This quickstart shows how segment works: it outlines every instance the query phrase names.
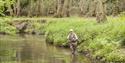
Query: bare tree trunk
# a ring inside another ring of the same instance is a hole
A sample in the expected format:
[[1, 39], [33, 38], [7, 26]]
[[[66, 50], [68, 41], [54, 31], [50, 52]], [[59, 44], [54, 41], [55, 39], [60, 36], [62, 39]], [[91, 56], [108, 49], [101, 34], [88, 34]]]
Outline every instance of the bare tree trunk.
[[58, 0], [58, 2], [57, 13], [56, 12], [55, 17], [63, 17], [63, 10], [64, 0]]
[[17, 14], [15, 15], [20, 16], [21, 7], [20, 4], [20, 0], [17, 0]]
[[13, 16], [13, 8], [12, 10], [11, 5], [9, 5], [8, 8], [10, 15], [11, 16]]
[[28, 17], [31, 17], [32, 16], [32, 12], [33, 8], [32, 10], [33, 6], [33, 0], [30, 0], [29, 4], [30, 2], [29, 6]]
[[105, 3], [102, 2], [102, 0], [97, 0], [96, 5], [97, 3], [96, 8], [96, 19], [98, 23], [99, 23], [103, 22], [107, 20], [106, 15], [106, 9], [105, 11], [106, 8]]
[[89, 12], [90, 8], [88, 7], [95, 8], [93, 6], [91, 7], [90, 1], [92, 3], [94, 1], [90, 0], [80, 0], [79, 7], [80, 5], [80, 16], [89, 16], [87, 15], [91, 13]]
[[42, 14], [43, 6], [43, 0], [39, 0], [39, 8], [38, 6], [39, 10], [39, 16], [43, 15]]
[[64, 1], [63, 12], [63, 16], [68, 17], [70, 16], [70, 12], [69, 14], [70, 10], [70, 0], [66, 0]]
[[37, 0], [36, 3], [36, 10], [35, 8], [36, 12], [35, 10], [35, 16], [39, 16], [40, 9], [39, 8], [39, 4], [40, 0]]
[[43, 5], [42, 7], [43, 3], [42, 4], [43, 0], [38, 0], [36, 2], [36, 7], [35, 5], [36, 9], [35, 13], [36, 11], [36, 16], [41, 16], [42, 15], [42, 11]]
[[16, 3], [14, 4], [13, 5], [14, 16], [16, 16], [17, 12], [16, 7]]
[[114, 4], [113, 16], [115, 16], [119, 14], [119, 3], [120, 5], [119, 0], [116, 0], [115, 4], [114, 2], [115, 6]]
[[[80, 12], [80, 16], [86, 15], [85, 14], [85, 10], [87, 9], [84, 8], [85, 3], [84, 2], [86, 1], [84, 0], [80, 0], [79, 4]], [[83, 4], [83, 3], [84, 3], [84, 4]]]

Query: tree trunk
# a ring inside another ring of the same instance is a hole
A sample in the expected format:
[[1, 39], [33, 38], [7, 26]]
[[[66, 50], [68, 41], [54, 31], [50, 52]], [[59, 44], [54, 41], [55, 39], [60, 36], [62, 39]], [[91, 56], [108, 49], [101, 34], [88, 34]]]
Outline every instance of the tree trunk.
[[32, 12], [33, 8], [32, 10], [33, 6], [33, 0], [30, 0], [29, 5], [28, 17], [31, 17], [32, 16]]
[[119, 0], [116, 0], [114, 4], [116, 5], [114, 5], [113, 16], [114, 16], [118, 15], [120, 12], [119, 6], [120, 4]]
[[38, 6], [39, 10], [39, 16], [42, 16], [43, 4], [43, 0], [39, 0], [39, 8]]
[[10, 14], [10, 16], [13, 16], [13, 11], [11, 7], [11, 5], [9, 5], [8, 8], [8, 10]]
[[36, 3], [36, 7], [35, 5], [36, 9], [36, 16], [41, 16], [42, 14], [43, 5], [42, 7], [43, 3], [42, 4], [43, 0], [37, 0]]
[[17, 14], [15, 15], [20, 16], [21, 7], [20, 4], [20, 0], [17, 0]]
[[16, 7], [16, 3], [14, 4], [13, 5], [14, 16], [16, 16], [17, 12]]
[[105, 11], [106, 7], [106, 6], [104, 2], [101, 1], [103, 0], [97, 0], [96, 5], [97, 3], [96, 8], [96, 19], [98, 23], [99, 23], [103, 22], [107, 20], [106, 15], [106, 9]]
[[70, 13], [70, 0], [66, 0], [64, 1], [63, 12], [63, 16], [65, 17], [69, 17], [70, 15], [69, 11]]
[[88, 17], [92, 17], [96, 15], [95, 14], [96, 6], [94, 5], [96, 5], [94, 0], [91, 0], [89, 1], [88, 12], [86, 16]]
[[64, 0], [58, 0], [58, 2], [57, 13], [56, 12], [55, 17], [63, 17], [63, 12]]

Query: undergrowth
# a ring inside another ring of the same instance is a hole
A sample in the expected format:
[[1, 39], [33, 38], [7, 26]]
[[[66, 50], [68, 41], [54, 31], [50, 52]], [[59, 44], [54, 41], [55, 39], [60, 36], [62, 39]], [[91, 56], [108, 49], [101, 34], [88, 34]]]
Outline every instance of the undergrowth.
[[114, 60], [125, 60], [125, 56], [122, 52], [122, 55], [121, 53], [116, 50], [118, 50], [124, 47], [125, 45], [125, 15], [123, 18], [123, 16], [121, 17], [108, 17], [108, 21], [104, 23], [98, 23], [94, 20], [96, 19], [86, 18], [88, 19], [80, 18], [74, 18], [76, 17], [70, 18], [61, 18], [49, 19], [49, 21], [46, 27], [46, 41], [49, 42], [50, 42], [57, 46], [68, 46], [68, 43], [66, 38], [68, 34], [70, 28], [74, 29], [74, 30], [78, 36], [80, 41], [78, 44], [78, 51], [85, 52], [83, 51], [88, 50], [92, 52], [93, 57], [101, 56], [102, 57], [109, 61]]

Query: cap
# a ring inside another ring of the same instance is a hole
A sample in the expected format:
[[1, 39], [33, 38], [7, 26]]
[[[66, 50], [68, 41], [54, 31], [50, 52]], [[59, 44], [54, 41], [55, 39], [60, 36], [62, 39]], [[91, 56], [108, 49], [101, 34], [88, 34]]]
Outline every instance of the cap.
[[70, 29], [70, 31], [73, 31], [73, 29]]

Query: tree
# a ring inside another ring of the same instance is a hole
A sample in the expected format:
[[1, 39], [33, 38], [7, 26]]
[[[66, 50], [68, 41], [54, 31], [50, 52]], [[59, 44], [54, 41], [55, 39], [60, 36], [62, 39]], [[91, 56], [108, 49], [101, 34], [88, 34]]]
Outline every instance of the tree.
[[32, 0], [31, 0], [29, 4], [29, 7], [28, 16], [31, 17], [33, 13], [32, 14], [33, 6], [34, 1]]
[[[97, 20], [100, 21], [105, 20], [105, 16], [108, 15], [117, 15], [121, 12], [125, 11], [125, 0], [0, 0], [0, 14], [2, 15], [6, 14], [4, 15], [13, 16], [11, 15], [18, 16], [48, 16], [52, 15], [50, 16], [61, 17], [69, 17], [71, 15], [77, 15], [91, 17], [97, 17]], [[99, 18], [99, 17], [103, 17], [104, 18]], [[103, 10], [105, 11], [102, 11]]]
[[70, 0], [66, 0], [64, 1], [63, 12], [63, 16], [65, 17], [69, 17], [70, 15], [69, 11], [70, 13]]
[[21, 1], [19, 0], [17, 0], [17, 11], [16, 16], [20, 16], [21, 7], [20, 3], [21, 5]]
[[95, 1], [93, 0], [88, 0], [89, 4], [88, 2], [88, 13], [86, 15], [87, 17], [91, 17], [95, 16], [96, 6]]
[[[4, 16], [4, 11], [7, 12], [9, 12], [9, 15], [12, 16], [13, 14], [13, 10], [11, 6], [12, 5], [14, 4], [15, 0], [0, 0], [0, 15]], [[7, 8], [7, 10], [4, 9]]]
[[10, 16], [13, 16], [14, 15], [12, 7], [13, 3], [14, 5], [15, 0], [5, 0], [5, 4], [7, 5], [5, 5], [7, 8], [7, 12], [9, 12]]
[[63, 10], [64, 0], [58, 0], [58, 4], [56, 5], [58, 5], [56, 15], [55, 13], [55, 17], [63, 17]]
[[103, 22], [107, 20], [106, 15], [106, 10], [105, 1], [103, 0], [96, 0], [96, 19], [98, 23], [99, 23]]
[[15, 0], [15, 3], [13, 5], [13, 10], [14, 16], [20, 16], [21, 12], [21, 0]]

